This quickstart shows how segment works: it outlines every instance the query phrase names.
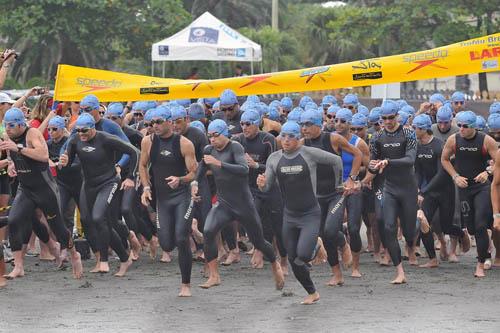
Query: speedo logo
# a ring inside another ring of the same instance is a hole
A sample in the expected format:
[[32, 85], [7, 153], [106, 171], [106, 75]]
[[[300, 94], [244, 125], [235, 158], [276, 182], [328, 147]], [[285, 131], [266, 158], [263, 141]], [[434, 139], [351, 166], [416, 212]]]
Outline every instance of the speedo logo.
[[96, 148], [90, 146], [86, 146], [81, 149], [85, 152], [92, 152], [96, 150]]
[[288, 174], [294, 174], [301, 173], [303, 170], [303, 166], [301, 165], [297, 165], [293, 166], [282, 166], [280, 169], [281, 173]]
[[418, 158], [423, 158], [430, 159], [434, 156], [433, 155], [429, 154], [420, 154], [419, 153]]
[[409, 74], [416, 71], [428, 66], [444, 69], [448, 68], [434, 63], [447, 57], [449, 52], [446, 50], [433, 50], [431, 51], [421, 52], [403, 56], [403, 62], [412, 63], [417, 64], [417, 66], [406, 73]]
[[398, 147], [402, 144], [398, 143], [387, 143], [382, 146], [386, 148], [389, 147]]
[[112, 80], [106, 80], [96, 79], [85, 77], [77, 77], [76, 80], [76, 84], [78, 85], [89, 89], [82, 92], [83, 93], [85, 93], [100, 90], [111, 88], [117, 88], [121, 86], [122, 82], [114, 79]]
[[478, 148], [476, 147], [460, 147], [459, 150], [462, 151], [466, 151], [473, 152], [478, 151]]

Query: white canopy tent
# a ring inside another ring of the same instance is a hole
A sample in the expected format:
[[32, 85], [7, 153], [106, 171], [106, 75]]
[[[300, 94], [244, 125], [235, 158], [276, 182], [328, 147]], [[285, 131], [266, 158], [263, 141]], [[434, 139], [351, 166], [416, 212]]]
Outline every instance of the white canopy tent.
[[262, 50], [260, 45], [252, 41], [231, 28], [208, 12], [205, 12], [188, 26], [174, 35], [168, 38], [153, 44], [151, 53], [152, 59], [152, 75], [154, 75], [154, 63], [162, 61], [189, 60], [196, 60], [219, 61], [227, 61], [250, 62], [252, 75], [253, 73], [253, 62], [262, 62]]

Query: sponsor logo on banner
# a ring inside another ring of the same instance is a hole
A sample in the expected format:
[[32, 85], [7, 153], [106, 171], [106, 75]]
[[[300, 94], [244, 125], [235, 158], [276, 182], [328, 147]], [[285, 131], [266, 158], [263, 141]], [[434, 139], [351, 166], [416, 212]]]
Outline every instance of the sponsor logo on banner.
[[498, 60], [485, 60], [483, 61], [482, 62], [482, 67], [480, 67], [484, 70], [493, 69], [497, 69], [498, 67]]
[[146, 87], [144, 88], [140, 88], [140, 93], [141, 95], [148, 94], [156, 94], [161, 95], [168, 94], [169, 92], [169, 88], [167, 87]]
[[376, 71], [378, 72], [371, 72], [361, 73], [357, 73], [352, 75], [354, 81], [363, 80], [370, 80], [381, 79], [383, 76], [381, 71]]
[[416, 67], [412, 68], [407, 74], [417, 71], [425, 67], [431, 67], [443, 69], [448, 69], [448, 68], [436, 63], [439, 61], [447, 58], [448, 54], [448, 50], [443, 49], [441, 50], [434, 50], [423, 52], [415, 53], [403, 56], [403, 62], [411, 63], [416, 65]]
[[324, 82], [327, 80], [323, 77], [326, 76], [332, 76], [329, 74], [325, 74], [330, 68], [330, 66], [324, 66], [322, 67], [305, 70], [300, 73], [300, 77], [308, 77], [305, 82], [306, 84], [310, 82], [316, 75]]
[[85, 77], [77, 77], [76, 80], [76, 84], [78, 85], [89, 89], [82, 92], [82, 93], [86, 93], [110, 88], [117, 88], [121, 86], [122, 82], [118, 80], [112, 79], [114, 80], [107, 80], [97, 79]]
[[158, 51], [159, 55], [164, 56], [168, 56], [169, 54], [169, 46], [167, 45], [159, 45], [158, 47]]
[[246, 49], [244, 48], [230, 49], [232, 48], [218, 48], [217, 51], [217, 55], [222, 57], [224, 56], [241, 57], [245, 57], [246, 55]]
[[[383, 69], [379, 59], [370, 59], [368, 60], [363, 60], [358, 62], [352, 66], [352, 71], [361, 73], [356, 73], [352, 75], [353, 81], [364, 80], [373, 80], [380, 79], [383, 77], [381, 69]], [[371, 71], [378, 69], [380, 71]]]
[[498, 58], [500, 55], [500, 47], [493, 47], [495, 48], [490, 48], [484, 49], [480, 51], [471, 51], [470, 54], [470, 58], [472, 61], [485, 59], [494, 58]]
[[219, 31], [215, 29], [206, 27], [193, 27], [190, 29], [190, 33], [188, 42], [193, 43], [198, 43], [217, 44], [218, 40]]

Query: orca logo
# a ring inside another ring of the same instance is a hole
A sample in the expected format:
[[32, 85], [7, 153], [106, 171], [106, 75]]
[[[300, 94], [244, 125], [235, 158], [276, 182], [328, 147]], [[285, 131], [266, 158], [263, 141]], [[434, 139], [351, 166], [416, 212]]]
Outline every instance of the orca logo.
[[160, 153], [160, 155], [167, 157], [168, 156], [172, 153], [171, 152], [167, 150], [162, 150]]
[[388, 144], [384, 144], [383, 147], [387, 148], [388, 147], [394, 147], [392, 148], [397, 147], [398, 147], [402, 144], [398, 143], [386, 143]]
[[96, 150], [96, 148], [89, 146], [85, 146], [87, 147], [83, 147], [82, 150], [85, 152], [92, 152]]
[[297, 165], [293, 166], [282, 166], [280, 169], [281, 173], [288, 174], [297, 174], [302, 172], [303, 170], [303, 166], [301, 165]]
[[462, 151], [466, 151], [473, 152], [478, 151], [478, 148], [476, 147], [460, 147], [459, 150]]
[[418, 158], [423, 158], [430, 159], [434, 156], [433, 155], [429, 154], [420, 154], [419, 153]]

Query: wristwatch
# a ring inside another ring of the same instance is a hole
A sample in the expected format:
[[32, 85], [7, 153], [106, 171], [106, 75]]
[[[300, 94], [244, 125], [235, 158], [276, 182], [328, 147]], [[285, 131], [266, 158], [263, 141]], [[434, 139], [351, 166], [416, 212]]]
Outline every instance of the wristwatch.
[[18, 152], [19, 154], [21, 152], [23, 148], [26, 148], [21, 144], [17, 144]]
[[353, 175], [349, 175], [349, 177], [352, 181], [356, 181], [358, 177], [359, 176]]

